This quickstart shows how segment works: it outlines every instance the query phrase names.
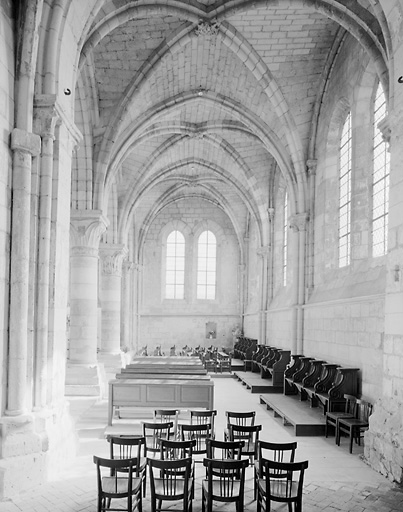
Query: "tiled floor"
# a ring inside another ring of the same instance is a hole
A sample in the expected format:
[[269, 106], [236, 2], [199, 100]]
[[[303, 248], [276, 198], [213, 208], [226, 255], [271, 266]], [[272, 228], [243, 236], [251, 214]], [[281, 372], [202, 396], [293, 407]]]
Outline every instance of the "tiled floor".
[[[355, 446], [353, 455], [349, 455], [346, 439], [340, 447], [335, 446], [334, 438], [314, 437], [294, 437], [291, 429], [286, 427], [259, 403], [259, 394], [252, 394], [244, 388], [240, 382], [229, 377], [227, 378], [215, 378], [215, 407], [218, 411], [216, 428], [218, 439], [224, 429], [224, 410], [257, 410], [256, 423], [262, 424], [261, 439], [279, 441], [297, 440], [298, 444], [297, 455], [299, 460], [309, 459], [309, 467], [306, 473], [303, 506], [304, 512], [334, 512], [338, 511], [355, 512], [403, 512], [403, 491], [386, 480], [366, 465], [360, 458], [361, 449]], [[20, 494], [11, 500], [0, 503], [0, 512], [63, 512], [96, 511], [96, 492], [95, 469], [91, 458], [95, 455], [108, 456], [108, 447], [104, 438], [107, 414], [107, 404], [89, 399], [78, 398], [71, 401], [71, 410], [76, 418], [79, 437], [79, 447], [78, 454], [73, 464], [50, 482], [34, 490]], [[253, 490], [252, 469], [248, 467], [245, 498], [245, 508], [247, 512], [256, 510], [256, 503], [253, 499]], [[193, 509], [197, 512], [201, 511], [200, 494], [200, 482], [202, 471], [200, 465], [196, 471], [198, 476]], [[151, 508], [147, 496], [143, 505], [144, 512], [148, 512]], [[286, 507], [276, 504], [271, 509], [275, 511], [287, 511]], [[220, 505], [214, 509], [234, 510], [233, 505]], [[134, 428], [138, 427], [141, 419], [137, 418], [130, 421]]]

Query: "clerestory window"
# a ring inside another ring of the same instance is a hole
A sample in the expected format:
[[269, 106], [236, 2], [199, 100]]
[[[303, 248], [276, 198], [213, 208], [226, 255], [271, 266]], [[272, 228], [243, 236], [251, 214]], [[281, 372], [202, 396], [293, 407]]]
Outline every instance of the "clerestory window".
[[389, 194], [389, 183], [390, 155], [387, 148], [387, 145], [383, 138], [382, 133], [378, 126], [379, 122], [383, 120], [387, 114], [386, 101], [382, 86], [379, 82], [375, 96], [374, 103], [373, 142], [373, 162], [372, 185], [373, 189], [372, 196], [372, 252], [374, 257], [385, 255], [387, 250], [388, 222]]
[[286, 286], [287, 282], [287, 266], [288, 244], [288, 195], [286, 192], [285, 194], [283, 212], [284, 217], [283, 220], [283, 286]]
[[167, 238], [166, 249], [166, 269], [165, 292], [165, 297], [168, 299], [184, 299], [185, 264], [185, 239], [180, 231], [175, 230], [170, 233]]
[[197, 299], [203, 299], [214, 300], [216, 296], [216, 262], [217, 244], [215, 235], [210, 231], [205, 231], [200, 234], [198, 241], [197, 251]]
[[344, 123], [340, 141], [339, 154], [339, 208], [338, 223], [339, 261], [339, 267], [343, 267], [350, 264], [351, 250], [351, 189], [352, 167], [352, 141], [351, 118], [351, 112], [349, 112]]

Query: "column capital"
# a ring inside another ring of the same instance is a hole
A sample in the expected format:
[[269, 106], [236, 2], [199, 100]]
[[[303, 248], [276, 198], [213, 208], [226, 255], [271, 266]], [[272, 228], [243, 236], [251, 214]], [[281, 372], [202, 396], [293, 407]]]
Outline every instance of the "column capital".
[[382, 135], [382, 137], [385, 143], [390, 144], [390, 142], [392, 131], [392, 122], [390, 116], [387, 115], [387, 116], [378, 123], [377, 127], [380, 131]]
[[121, 276], [122, 272], [123, 261], [125, 260], [128, 254], [128, 249], [122, 244], [100, 244], [99, 251], [100, 258], [102, 263], [102, 271], [103, 275], [110, 275]]
[[272, 222], [274, 221], [275, 212], [275, 208], [274, 207], [270, 207], [267, 209], [269, 221]]
[[56, 106], [56, 95], [52, 94], [45, 94], [43, 95], [39, 95], [34, 98], [34, 120], [35, 132], [42, 137], [46, 136], [54, 138], [55, 127], [60, 118]]
[[108, 219], [104, 216], [100, 210], [71, 210], [70, 227], [70, 240], [71, 254], [78, 255], [87, 255], [98, 256], [98, 251], [100, 239], [102, 235], [106, 230], [109, 223]]
[[290, 225], [291, 229], [295, 232], [305, 231], [307, 228], [307, 223], [309, 219], [309, 214], [306, 212], [302, 212], [304, 213], [300, 213], [293, 215], [290, 219]]
[[129, 273], [134, 269], [134, 262], [127, 259], [126, 258], [123, 262], [123, 271], [128, 274]]
[[306, 163], [308, 175], [310, 176], [312, 175], [316, 175], [317, 165], [317, 160], [315, 159], [308, 159]]
[[19, 151], [23, 152], [28, 153], [32, 156], [39, 156], [41, 149], [41, 141], [40, 137], [36, 134], [23, 130], [16, 128], [14, 128], [11, 133], [11, 142], [10, 146], [13, 151]]
[[257, 255], [262, 257], [266, 257], [269, 255], [271, 247], [270, 245], [265, 245], [267, 246], [263, 246], [257, 249]]

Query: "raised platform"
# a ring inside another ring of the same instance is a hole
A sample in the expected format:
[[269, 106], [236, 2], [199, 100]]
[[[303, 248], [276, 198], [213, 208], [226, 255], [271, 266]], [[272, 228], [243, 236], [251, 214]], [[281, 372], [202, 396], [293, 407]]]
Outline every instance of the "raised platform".
[[238, 371], [242, 371], [244, 368], [244, 364], [243, 360], [239, 359], [232, 359], [231, 362], [231, 371], [233, 372]]
[[283, 393], [283, 386], [273, 386], [272, 379], [262, 379], [260, 374], [248, 372], [240, 371], [242, 372], [236, 371], [233, 375], [248, 389], [250, 389], [251, 393]]
[[275, 417], [282, 417], [284, 426], [293, 426], [295, 436], [322, 436], [325, 432], [325, 417], [321, 409], [310, 408], [308, 402], [301, 402], [297, 396], [293, 395], [282, 395], [262, 394], [260, 397], [260, 404], [266, 404], [268, 410], [273, 410]]

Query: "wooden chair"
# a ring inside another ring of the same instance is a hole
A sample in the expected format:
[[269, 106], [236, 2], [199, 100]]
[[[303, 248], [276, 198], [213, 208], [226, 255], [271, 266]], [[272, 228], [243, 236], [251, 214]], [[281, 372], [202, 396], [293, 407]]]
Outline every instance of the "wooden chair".
[[195, 440], [196, 444], [194, 447], [192, 452], [195, 462], [202, 462], [202, 460], [195, 459], [195, 455], [206, 455], [207, 451], [206, 440], [211, 437], [211, 423], [207, 423], [203, 424], [193, 425], [183, 424], [179, 425], [180, 437], [182, 441], [191, 440]]
[[145, 442], [144, 453], [146, 457], [159, 457], [160, 453], [160, 439], [168, 439], [171, 437], [173, 426], [173, 422], [142, 422], [143, 434], [144, 439], [145, 437]]
[[190, 410], [190, 425], [211, 424], [211, 437], [215, 437], [215, 418], [217, 414], [217, 410], [210, 410], [207, 409], [203, 410]]
[[249, 457], [251, 464], [257, 459], [257, 451], [259, 436], [262, 426], [260, 425], [248, 425], [244, 426], [240, 425], [230, 425], [228, 433], [228, 440], [233, 441], [244, 441], [244, 446], [242, 449], [242, 455]]
[[[191, 512], [192, 508], [192, 495], [193, 491], [192, 474], [192, 458], [186, 458], [184, 459], [167, 460], [155, 459], [148, 459], [150, 483], [151, 505], [151, 511], [155, 512], [163, 510], [172, 510], [171, 503], [175, 501], [180, 503], [181, 507], [174, 509], [183, 512]], [[167, 500], [170, 504], [166, 509], [162, 508], [162, 503]]]
[[258, 478], [257, 487], [257, 512], [261, 512], [262, 508], [267, 512], [271, 510], [271, 502], [276, 502], [287, 503], [291, 512], [293, 504], [295, 512], [302, 512], [302, 502], [304, 473], [308, 466], [308, 461], [296, 462], [278, 462], [265, 460], [264, 478]]
[[215, 501], [227, 503], [231, 502], [235, 502], [237, 512], [242, 512], [244, 508], [244, 497], [245, 471], [248, 464], [248, 460], [218, 460], [205, 458], [203, 463], [206, 468], [207, 477], [202, 483], [202, 512], [211, 512], [213, 508], [213, 502]]
[[349, 438], [349, 452], [352, 453], [353, 440], [356, 440], [357, 444], [360, 445], [360, 441], [364, 433], [369, 427], [369, 416], [371, 415], [373, 406], [368, 401], [361, 399], [357, 399], [356, 404], [356, 418], [341, 418], [338, 420], [336, 434], [336, 442], [339, 447], [340, 445], [340, 441], [341, 433], [345, 433]]
[[244, 446], [244, 441], [223, 441], [212, 439], [206, 439], [207, 454], [207, 458], [211, 459], [220, 460], [227, 460], [229, 459], [240, 460], [242, 455], [242, 449]]
[[344, 411], [336, 411], [332, 412], [330, 411], [326, 412], [325, 427], [325, 437], [328, 438], [328, 432], [329, 426], [334, 427], [335, 437], [335, 443], [337, 440], [336, 435], [338, 424], [339, 419], [344, 418], [354, 418], [356, 413], [356, 405], [357, 399], [354, 395], [344, 394], [345, 404]]
[[[175, 460], [179, 459], [192, 458], [193, 454], [193, 450], [196, 445], [196, 439], [192, 439], [184, 441], [172, 440], [160, 440], [160, 446], [161, 450], [160, 457], [161, 460]], [[194, 470], [194, 462], [192, 459], [191, 476], [192, 494], [192, 498], [194, 498], [194, 477], [195, 479]]]
[[[97, 508], [98, 512], [111, 511], [123, 511], [132, 512], [136, 509], [142, 512], [142, 483], [141, 478], [137, 476], [137, 459], [107, 459], [94, 456], [93, 460], [97, 468], [97, 487], [98, 491]], [[112, 505], [112, 500], [118, 504], [114, 507]]]
[[[146, 458], [141, 454], [144, 452], [145, 442], [145, 438], [142, 436], [108, 436], [107, 439], [110, 445], [110, 459], [136, 459], [136, 477], [141, 478], [143, 485], [143, 498], [146, 494]], [[123, 469], [124, 472], [127, 472], [127, 469]]]
[[230, 425], [242, 425], [240, 426], [254, 425], [255, 421], [256, 411], [245, 411], [241, 412], [229, 411], [225, 411], [226, 419], [226, 428], [224, 432], [224, 439], [228, 439], [228, 432]]
[[254, 462], [254, 499], [256, 499], [257, 495], [258, 480], [265, 478], [265, 460], [271, 460], [277, 462], [294, 462], [295, 456], [295, 452], [297, 448], [297, 442], [281, 443], [275, 443], [259, 440], [257, 444], [257, 458]]
[[179, 409], [155, 409], [154, 412], [154, 421], [157, 422], [165, 423], [169, 422], [173, 422], [173, 431], [170, 435], [171, 438], [176, 439], [178, 432], [178, 423]]
[[160, 442], [160, 456], [161, 460], [172, 460], [184, 458], [192, 458], [193, 450], [196, 445], [196, 440], [192, 439], [183, 441], [177, 440], [171, 440], [161, 439]]

